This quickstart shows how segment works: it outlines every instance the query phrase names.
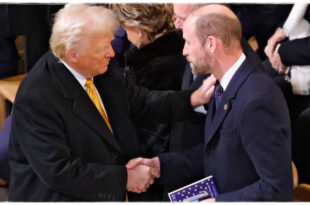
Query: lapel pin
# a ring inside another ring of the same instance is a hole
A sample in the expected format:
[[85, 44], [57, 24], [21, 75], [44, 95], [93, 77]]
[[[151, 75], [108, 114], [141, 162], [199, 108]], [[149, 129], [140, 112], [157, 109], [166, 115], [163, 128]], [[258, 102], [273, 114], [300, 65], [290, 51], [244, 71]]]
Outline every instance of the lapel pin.
[[228, 107], [226, 103], [224, 106], [224, 110], [226, 111]]

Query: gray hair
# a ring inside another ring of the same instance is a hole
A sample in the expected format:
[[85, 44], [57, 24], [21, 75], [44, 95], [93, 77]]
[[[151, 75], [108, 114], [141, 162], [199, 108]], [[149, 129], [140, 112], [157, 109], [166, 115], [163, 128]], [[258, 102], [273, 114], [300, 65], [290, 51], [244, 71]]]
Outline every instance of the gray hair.
[[92, 33], [102, 33], [104, 34], [109, 33], [113, 34], [119, 25], [112, 11], [103, 7], [99, 6], [91, 6], [84, 4], [67, 4], [65, 7], [58, 11], [55, 17], [54, 23], [50, 40], [50, 46], [53, 53], [57, 58], [64, 59], [66, 50], [73, 49], [80, 49], [84, 45], [88, 35]]

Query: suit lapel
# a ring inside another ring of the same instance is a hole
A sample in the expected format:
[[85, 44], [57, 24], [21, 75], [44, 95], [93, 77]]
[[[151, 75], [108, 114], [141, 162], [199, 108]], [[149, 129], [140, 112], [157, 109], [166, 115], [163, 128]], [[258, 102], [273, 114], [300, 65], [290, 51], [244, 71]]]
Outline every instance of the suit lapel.
[[134, 128], [131, 123], [129, 116], [129, 105], [126, 93], [125, 94], [126, 89], [125, 84], [123, 84], [121, 80], [116, 71], [117, 67], [116, 68], [114, 64], [111, 60], [108, 71], [102, 75], [94, 78], [94, 82], [98, 90], [102, 100], [103, 101], [108, 114], [110, 123], [112, 127], [117, 141], [123, 152], [129, 156], [133, 154], [136, 154], [139, 149], [139, 143]]
[[73, 100], [73, 110], [81, 120], [82, 120], [87, 124], [94, 129], [106, 140], [115, 147], [121, 152], [119, 145], [116, 140], [115, 137], [110, 131], [107, 125], [95, 106], [92, 102], [90, 98], [88, 97], [86, 92], [81, 92], [81, 93], [76, 95], [76, 96]]
[[208, 115], [206, 125], [206, 132], [205, 141], [207, 145], [209, 141], [210, 141], [215, 134], [218, 129], [222, 123], [230, 109], [230, 100], [225, 97], [225, 95], [223, 95], [221, 103], [219, 105], [217, 110], [215, 110], [215, 101], [213, 96], [213, 100], [210, 105], [210, 112], [208, 112]]
[[205, 142], [209, 141], [208, 140], [208, 136], [211, 136], [210, 132], [212, 127], [212, 125], [211, 127], [213, 119], [215, 112], [215, 102], [214, 95], [213, 95], [209, 104], [209, 107], [207, 113], [205, 124]]
[[54, 68], [53, 69], [52, 73], [55, 73], [55, 77], [58, 81], [62, 91], [65, 98], [72, 101], [72, 111], [84, 122], [97, 132], [101, 137], [112, 145], [121, 152], [119, 145], [113, 135], [109, 130], [104, 120], [93, 103], [79, 83], [65, 66], [61, 63], [51, 54], [52, 56], [49, 62], [53, 64], [50, 68]]
[[212, 98], [208, 112], [206, 121], [205, 132], [205, 144], [207, 145], [216, 134], [217, 130], [219, 129], [225, 118], [231, 109], [231, 101], [236, 95], [240, 87], [252, 71], [252, 67], [249, 64], [249, 59], [247, 58], [239, 68], [232, 78], [227, 87], [222, 97], [222, 100], [218, 107], [218, 108], [215, 113], [215, 104], [214, 95]]

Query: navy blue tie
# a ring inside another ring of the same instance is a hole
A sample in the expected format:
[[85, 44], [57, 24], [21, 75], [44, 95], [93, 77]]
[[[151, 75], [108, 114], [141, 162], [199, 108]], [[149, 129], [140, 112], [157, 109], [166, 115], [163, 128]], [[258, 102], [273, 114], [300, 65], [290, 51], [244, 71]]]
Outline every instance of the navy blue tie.
[[214, 93], [215, 101], [216, 109], [217, 109], [219, 104], [220, 104], [222, 97], [222, 96], [224, 92], [222, 87], [219, 82], [220, 81], [217, 81], [215, 87]]

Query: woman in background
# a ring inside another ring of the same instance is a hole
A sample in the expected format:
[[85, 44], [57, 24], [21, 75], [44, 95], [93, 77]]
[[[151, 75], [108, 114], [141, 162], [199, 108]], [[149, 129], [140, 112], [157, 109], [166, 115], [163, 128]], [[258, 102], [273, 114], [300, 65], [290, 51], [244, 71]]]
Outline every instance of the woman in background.
[[[128, 51], [125, 55], [125, 78], [132, 81], [139, 86], [146, 87], [151, 90], [180, 90], [182, 82], [183, 74], [186, 63], [186, 59], [182, 54], [184, 43], [182, 36], [182, 31], [174, 30], [173, 17], [173, 6], [170, 4], [113, 4], [109, 6], [115, 13], [117, 18], [121, 25], [126, 31], [128, 40], [137, 47]], [[154, 123], [154, 119], [151, 117], [142, 121], [133, 121], [135, 125], [139, 138], [142, 155], [146, 157], [152, 157], [160, 153], [168, 151], [169, 131], [168, 123], [158, 124]], [[155, 184], [149, 188], [147, 192], [136, 196], [137, 200], [150, 201], [161, 201], [163, 193], [161, 185]]]
[[181, 32], [173, 29], [173, 6], [170, 4], [112, 4], [111, 8], [115, 13], [122, 27], [126, 30], [128, 38], [136, 47], [128, 51], [125, 57], [125, 66], [126, 77], [132, 79], [137, 85], [146, 87], [152, 90], [180, 90], [184, 70], [186, 62], [185, 58], [182, 54], [184, 43]]

